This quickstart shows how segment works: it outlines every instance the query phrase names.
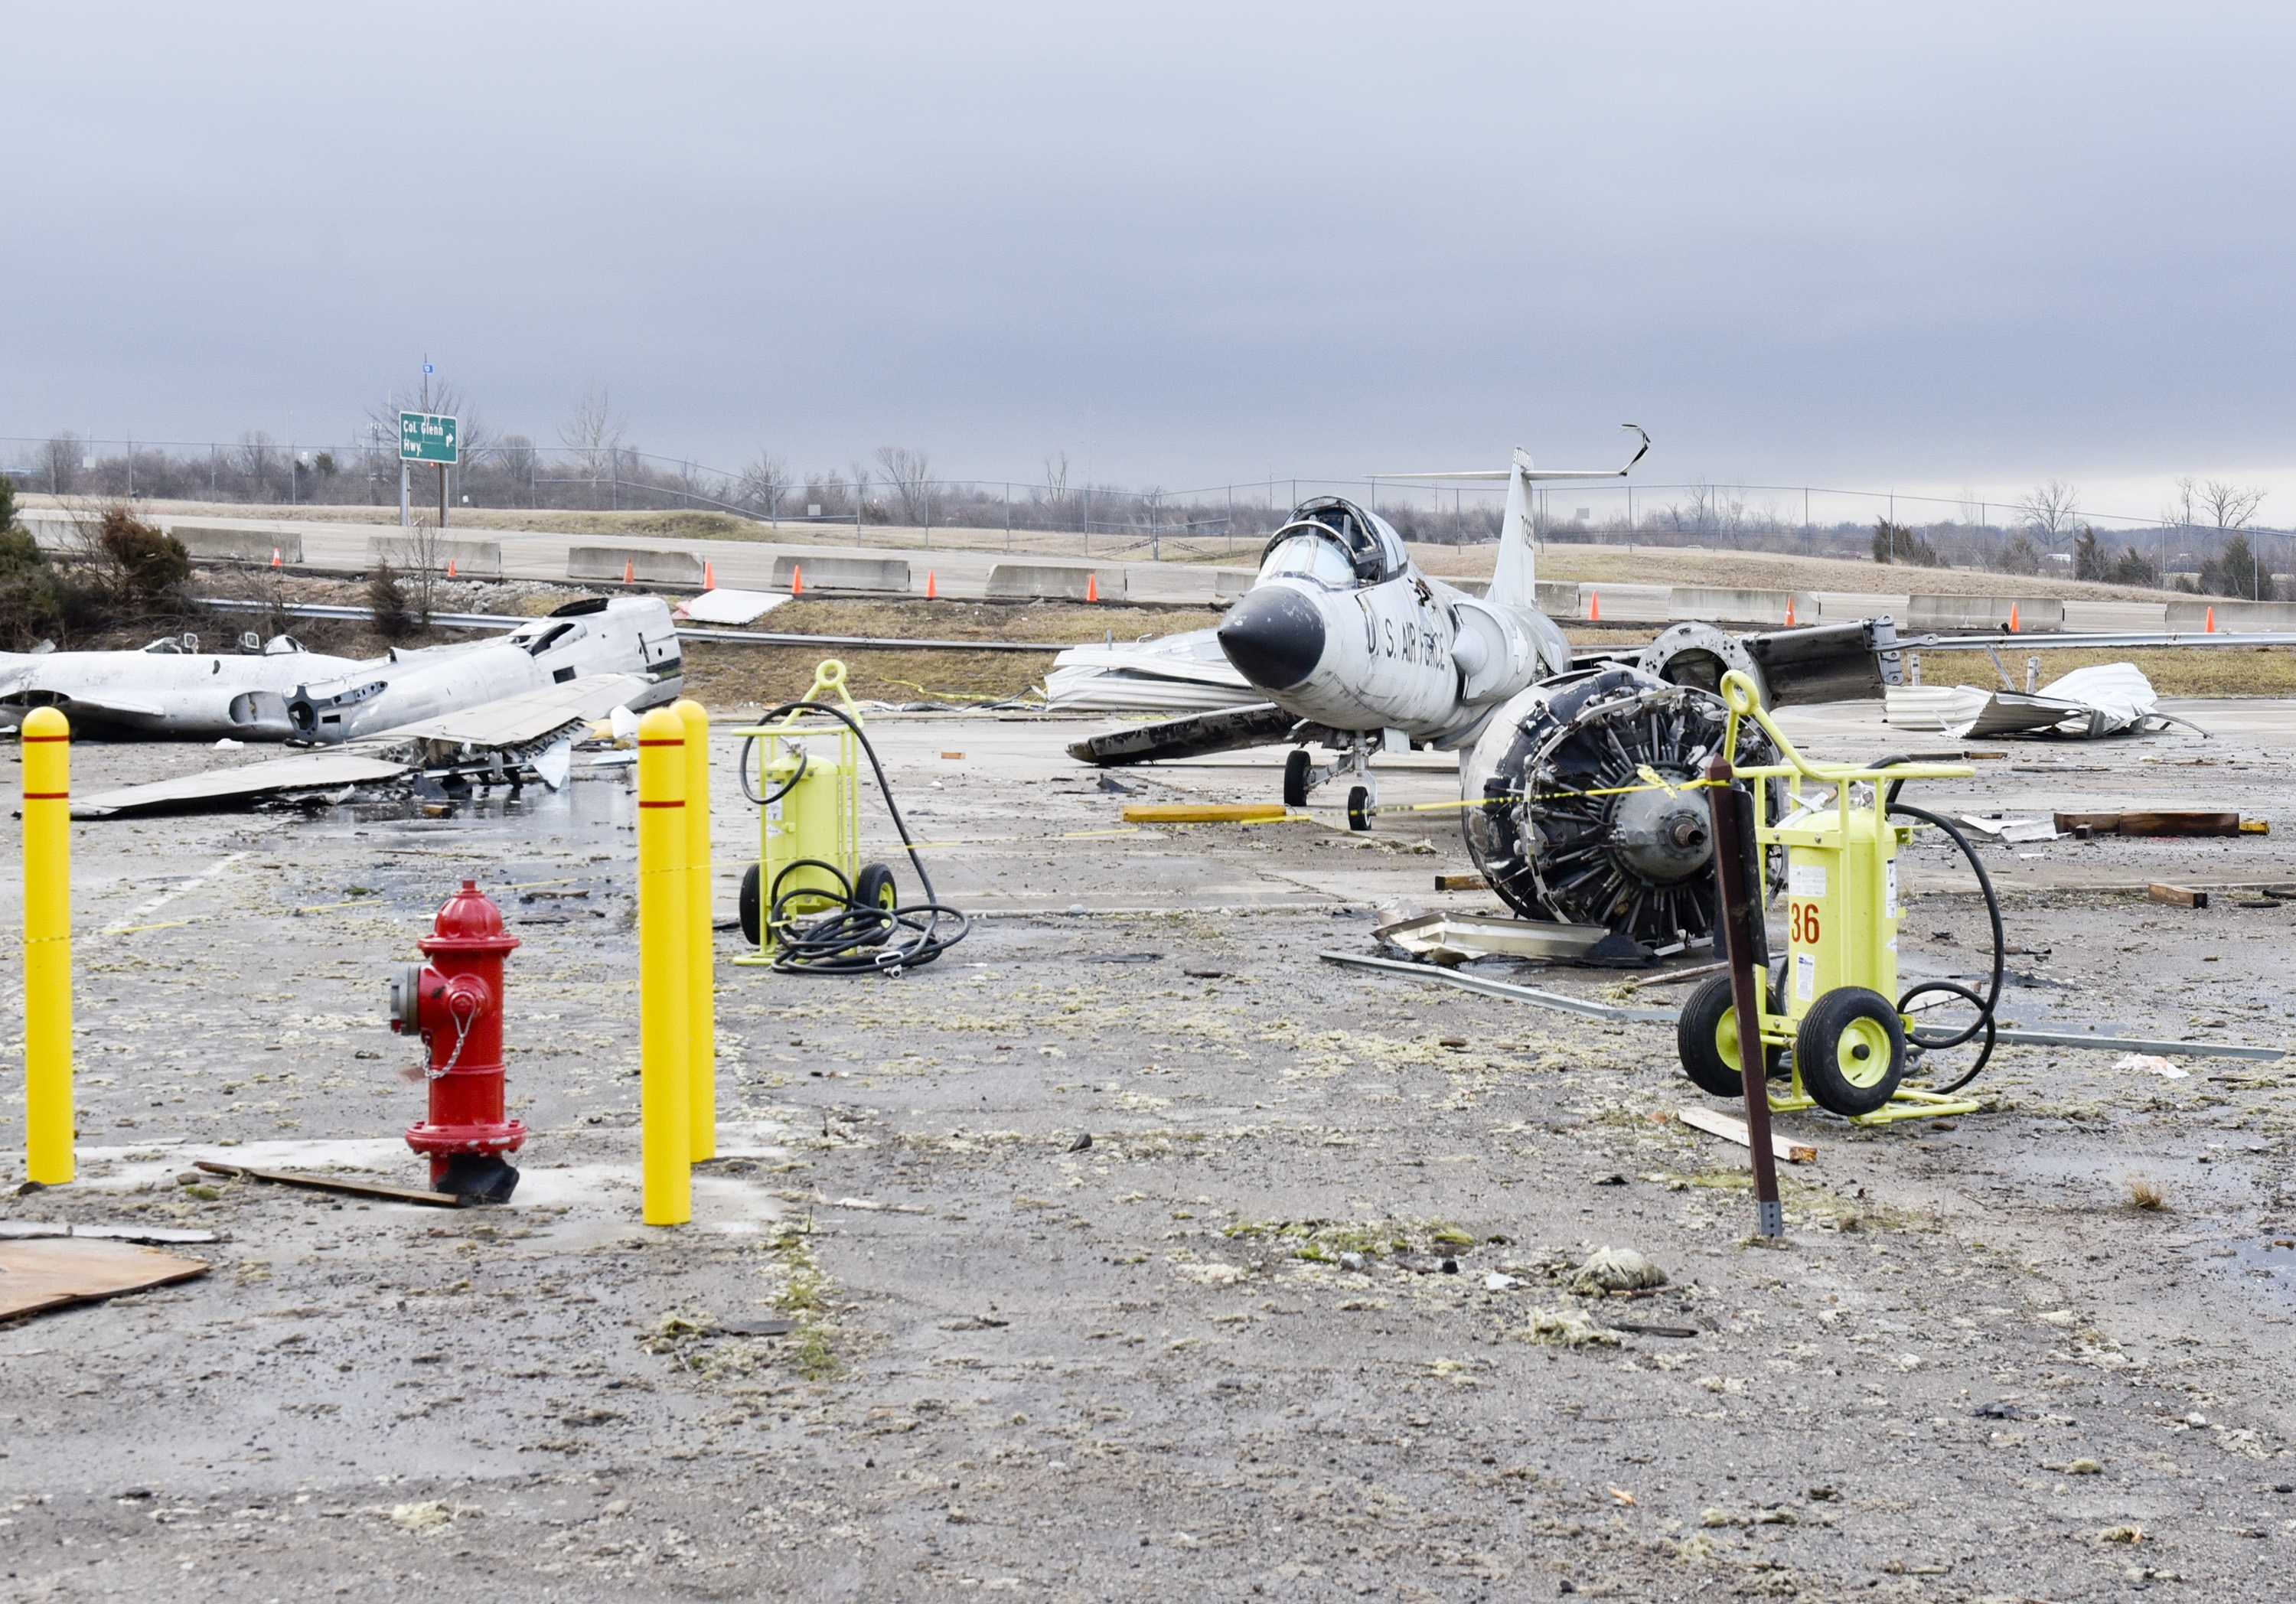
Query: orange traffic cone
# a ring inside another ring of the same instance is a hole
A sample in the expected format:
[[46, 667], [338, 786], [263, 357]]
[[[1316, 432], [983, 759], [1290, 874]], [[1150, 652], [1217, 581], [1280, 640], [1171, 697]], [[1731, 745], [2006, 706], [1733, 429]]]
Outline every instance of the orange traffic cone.
[[1589, 592], [1588, 621], [1599, 621], [1601, 617], [1599, 600], [1599, 592]]
[[1099, 598], [1096, 572], [1088, 575], [1085, 599], [1086, 602], [1097, 602]]
[[275, 545], [269, 567], [278, 569], [283, 566], [281, 548]]
[[1786, 602], [1784, 618], [1784, 626], [1793, 628], [1796, 625], [1796, 615], [1793, 595], [1790, 593]]
[[714, 563], [705, 560], [704, 584], [704, 591], [713, 591], [717, 588], [714, 575]]
[[456, 561], [450, 556], [446, 568], [446, 576], [450, 578], [456, 578], [458, 571]]
[[802, 594], [804, 590], [801, 566], [793, 564], [791, 572], [791, 593], [793, 597]]
[[2205, 633], [2216, 634], [2216, 623], [2213, 605], [2211, 603], [2207, 609], [2205, 617], [2204, 628]]
[[634, 559], [626, 558], [625, 568], [621, 582], [627, 585], [633, 584], [635, 580], [634, 567]]
[[933, 570], [929, 570], [925, 595], [927, 600], [937, 599], [937, 577]]
[[2013, 601], [2007, 626], [2008, 632], [2013, 634], [2020, 632], [2020, 617], [2018, 604]]

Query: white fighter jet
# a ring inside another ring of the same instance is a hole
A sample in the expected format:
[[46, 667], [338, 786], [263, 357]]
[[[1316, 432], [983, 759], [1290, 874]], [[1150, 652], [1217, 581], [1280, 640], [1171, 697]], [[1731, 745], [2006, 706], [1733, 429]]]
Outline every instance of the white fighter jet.
[[[1288, 741], [1283, 799], [1294, 807], [1341, 773], [1351, 776], [1346, 812], [1351, 829], [1368, 829], [1377, 805], [1374, 756], [1424, 748], [1460, 753], [1465, 839], [1479, 872], [1525, 918], [1609, 928], [1659, 951], [1711, 931], [1715, 896], [1703, 795], [1664, 783], [1694, 778], [1723, 727], [1718, 681], [1732, 667], [1752, 673], [1772, 702], [1873, 695], [1897, 667], [1890, 619], [1734, 637], [1707, 622], [1678, 622], [1644, 647], [1577, 653], [1558, 625], [1537, 607], [1530, 486], [1538, 482], [1624, 477], [1649, 447], [1648, 435], [1630, 423], [1641, 444], [1625, 468], [1600, 471], [1538, 470], [1520, 448], [1508, 469], [1457, 474], [1394, 474], [1391, 479], [1507, 480], [1508, 489], [1493, 580], [1480, 597], [1420, 572], [1388, 521], [1339, 496], [1304, 502], [1267, 543], [1257, 580], [1216, 629], [1218, 643], [1234, 670], [1265, 700], [1113, 732], [1070, 746], [1071, 755], [1093, 764], [1125, 764]], [[1311, 744], [1337, 754], [1328, 765], [1313, 760]]]
[[644, 596], [584, 599], [490, 639], [390, 652], [373, 660], [320, 656], [281, 642], [251, 655], [200, 654], [194, 642], [161, 642], [140, 651], [56, 651], [0, 657], [0, 716], [20, 718], [34, 706], [59, 707], [80, 732], [135, 736], [222, 737], [329, 749], [74, 799], [75, 817], [196, 807], [396, 781], [414, 773], [510, 780], [531, 772], [554, 787], [563, 780], [572, 733], [618, 708], [644, 708], [676, 698], [683, 687], [680, 642], [667, 603]]

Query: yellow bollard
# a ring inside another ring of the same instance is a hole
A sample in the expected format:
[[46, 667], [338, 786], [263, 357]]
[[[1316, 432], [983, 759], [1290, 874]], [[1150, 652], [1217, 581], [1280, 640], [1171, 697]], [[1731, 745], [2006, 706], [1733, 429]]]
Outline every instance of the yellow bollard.
[[686, 780], [685, 797], [690, 1002], [688, 1016], [690, 1159], [698, 1162], [716, 1157], [716, 1048], [714, 1018], [715, 940], [712, 921], [712, 855], [708, 714], [699, 702], [684, 697], [672, 706], [683, 720]]
[[62, 1185], [75, 1180], [69, 812], [70, 724], [63, 715], [53, 708], [31, 710], [21, 724], [23, 905], [26, 1030], [27, 1172], [29, 1181], [46, 1185]]
[[638, 910], [641, 1026], [641, 1109], [644, 1223], [652, 1225], [684, 1224], [691, 1215], [687, 946], [690, 936], [686, 917], [686, 759], [684, 720], [666, 707], [644, 713], [638, 730]]

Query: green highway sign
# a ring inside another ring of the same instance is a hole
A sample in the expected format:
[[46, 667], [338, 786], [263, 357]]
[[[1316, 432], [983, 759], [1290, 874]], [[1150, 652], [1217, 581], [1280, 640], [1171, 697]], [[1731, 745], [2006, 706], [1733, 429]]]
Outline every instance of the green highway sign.
[[458, 440], [457, 420], [454, 416], [403, 411], [399, 413], [400, 440], [399, 455], [404, 462], [430, 462], [451, 465], [458, 462]]

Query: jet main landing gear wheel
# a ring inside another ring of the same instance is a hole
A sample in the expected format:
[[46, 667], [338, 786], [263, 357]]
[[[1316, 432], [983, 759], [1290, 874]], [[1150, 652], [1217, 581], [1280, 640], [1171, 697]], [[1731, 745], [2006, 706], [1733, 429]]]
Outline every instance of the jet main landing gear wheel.
[[1353, 831], [1368, 831], [1371, 828], [1371, 793], [1366, 787], [1359, 785], [1350, 789], [1347, 805], [1347, 818], [1349, 830]]
[[1841, 987], [1821, 994], [1804, 1017], [1795, 1038], [1795, 1062], [1804, 1088], [1819, 1105], [1834, 1113], [1851, 1117], [1873, 1113], [1889, 1103], [1905, 1073], [1906, 1044], [1902, 1022], [1892, 1002], [1866, 987]]
[[1310, 759], [1306, 749], [1294, 749], [1287, 757], [1284, 768], [1283, 799], [1287, 808], [1302, 808], [1308, 805]]

